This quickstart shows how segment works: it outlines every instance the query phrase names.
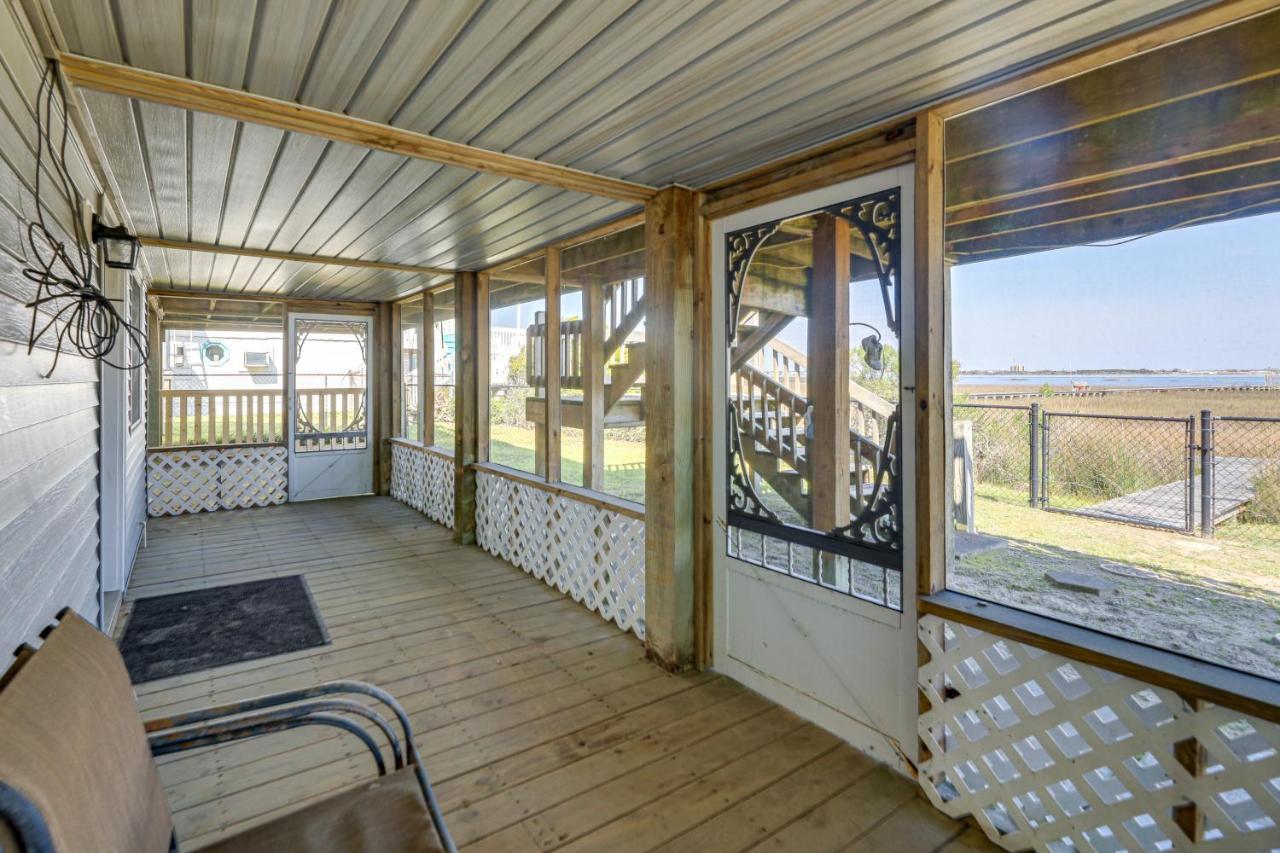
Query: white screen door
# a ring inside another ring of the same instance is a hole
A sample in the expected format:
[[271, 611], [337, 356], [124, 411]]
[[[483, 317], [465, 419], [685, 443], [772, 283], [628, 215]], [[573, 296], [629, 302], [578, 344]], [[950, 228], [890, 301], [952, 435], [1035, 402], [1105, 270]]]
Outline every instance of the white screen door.
[[292, 314], [289, 321], [289, 337], [292, 356], [288, 378], [289, 405], [289, 500], [300, 501], [371, 493], [372, 489], [372, 455], [369, 410], [369, 348], [371, 336], [371, 318], [336, 315]]

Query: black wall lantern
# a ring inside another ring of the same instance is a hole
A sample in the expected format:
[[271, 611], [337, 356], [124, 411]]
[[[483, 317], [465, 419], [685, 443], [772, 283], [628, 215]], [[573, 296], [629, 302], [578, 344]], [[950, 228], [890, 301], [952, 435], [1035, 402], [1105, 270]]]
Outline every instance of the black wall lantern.
[[138, 239], [122, 226], [108, 226], [102, 223], [95, 214], [93, 220], [92, 239], [94, 243], [101, 243], [105, 251], [105, 262], [107, 266], [118, 269], [131, 270], [135, 268], [139, 243]]

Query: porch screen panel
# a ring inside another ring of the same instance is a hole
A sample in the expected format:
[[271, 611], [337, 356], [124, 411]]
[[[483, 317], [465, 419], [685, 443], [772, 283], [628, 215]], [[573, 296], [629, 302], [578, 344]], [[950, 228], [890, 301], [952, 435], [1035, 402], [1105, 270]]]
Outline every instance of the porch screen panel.
[[899, 191], [894, 189], [726, 234], [727, 329], [727, 496], [730, 556], [889, 607], [900, 608], [902, 551], [898, 345], [900, 301]]
[[531, 473], [545, 475], [545, 434], [546, 412], [545, 381], [546, 310], [545, 259], [540, 256], [531, 260], [517, 263], [491, 274], [489, 289], [489, 389], [490, 435], [489, 461]]
[[434, 378], [433, 397], [428, 403], [434, 422], [433, 446], [452, 451], [454, 446], [456, 417], [456, 362], [457, 342], [454, 314], [455, 308], [454, 289], [450, 288], [433, 292], [430, 297], [431, 315], [428, 332], [432, 340], [432, 362], [431, 371]]
[[401, 387], [400, 436], [415, 441], [421, 441], [423, 436], [423, 378], [422, 374], [423, 348], [422, 343], [423, 297], [418, 297], [401, 304], [400, 337]]
[[367, 392], [368, 326], [360, 321], [300, 319], [296, 321], [295, 371], [296, 383], [294, 453], [363, 449], [368, 443]]
[[566, 482], [642, 504], [645, 496], [645, 325], [647, 309], [644, 297], [645, 251], [642, 224], [601, 236], [562, 250], [561, 318], [562, 408], [562, 476]]

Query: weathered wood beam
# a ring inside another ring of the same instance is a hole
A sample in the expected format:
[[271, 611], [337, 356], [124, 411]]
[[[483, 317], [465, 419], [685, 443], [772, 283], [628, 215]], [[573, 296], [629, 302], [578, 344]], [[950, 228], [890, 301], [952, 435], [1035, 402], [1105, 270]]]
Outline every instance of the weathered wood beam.
[[1121, 221], [1125, 215], [1150, 212], [1155, 216], [1176, 221], [1177, 214], [1161, 214], [1161, 209], [1185, 205], [1197, 201], [1218, 198], [1224, 211], [1230, 211], [1236, 203], [1228, 198], [1254, 190], [1270, 190], [1280, 198], [1280, 161], [1192, 178], [1177, 182], [1161, 183], [1120, 194], [1109, 194], [963, 223], [947, 223], [948, 246], [970, 241], [1020, 233], [1028, 235], [1028, 242], [1035, 242], [1033, 234], [1073, 223], [1086, 223], [1090, 220], [1107, 220], [1093, 224], [1094, 229], [1111, 230], [1111, 223]]
[[510, 178], [635, 203], [646, 203], [656, 191], [648, 186], [523, 157], [488, 150], [330, 111], [202, 82], [63, 52], [59, 58], [66, 80], [80, 87], [225, 117], [350, 144]]
[[452, 276], [454, 271], [450, 269], [329, 256], [318, 256], [279, 251], [164, 239], [159, 237], [139, 236], [139, 242], [144, 246], [149, 247], [214, 254], [219, 254], [297, 262], [309, 264], [352, 267], [426, 274], [436, 276]]
[[1104, 135], [1091, 126], [1042, 137], [1020, 145], [970, 157], [947, 165], [946, 204], [949, 210], [1022, 196], [1177, 164], [1198, 158], [1280, 141], [1280, 75], [1273, 75], [1231, 88], [1194, 97], [1163, 108], [1127, 114], [1107, 122]]
[[582, 330], [582, 370], [583, 392], [582, 428], [584, 445], [583, 486], [589, 489], [603, 489], [604, 475], [605, 373], [607, 369], [604, 346], [606, 333], [604, 289], [599, 287], [589, 287], [582, 290], [583, 315]]
[[849, 474], [849, 359], [843, 355], [848, 349], [850, 225], [847, 219], [829, 214], [819, 215], [813, 235], [813, 284], [811, 290], [812, 313], [807, 324], [807, 351], [815, 356], [808, 363], [807, 394], [812, 407], [807, 418], [814, 428], [806, 450], [811, 511], [810, 526], [817, 530], [828, 531], [848, 524], [850, 515]]
[[[373, 313], [380, 303], [367, 301], [312, 299], [297, 299], [282, 295], [267, 296], [259, 294], [247, 294], [228, 292], [216, 294], [218, 300], [240, 302], [273, 303], [283, 305], [293, 311], [307, 311], [349, 313]], [[154, 288], [148, 291], [149, 295], [164, 299], [173, 298], [207, 300], [210, 296], [209, 291], [194, 291]]]
[[646, 643], [650, 656], [673, 671], [686, 668], [694, 663], [694, 603], [695, 599], [693, 469], [694, 370], [694, 260], [699, 220], [693, 191], [671, 186], [660, 191], [646, 207], [646, 420], [646, 466], [645, 599]]
[[[549, 482], [561, 481], [561, 444], [562, 432], [561, 393], [561, 339], [558, 331], [544, 335], [544, 363], [541, 368], [545, 379], [545, 394], [548, 400], [545, 429], [545, 474]], [[559, 330], [561, 325], [560, 312], [561, 280], [561, 250], [553, 247], [547, 250], [545, 267], [546, 283], [545, 293], [546, 301], [545, 329], [550, 330]]]
[[474, 464], [480, 460], [481, 422], [487, 423], [487, 340], [481, 342], [482, 335], [487, 335], [487, 324], [481, 320], [488, 309], [484, 307], [485, 283], [475, 272], [461, 271], [455, 274], [455, 390], [454, 499], [454, 540], [462, 545], [475, 542], [475, 508], [476, 488]]
[[1051, 134], [1094, 126], [1142, 111], [1166, 107], [1179, 101], [1218, 91], [1280, 71], [1280, 59], [1275, 46], [1280, 43], [1280, 11], [1274, 11], [1241, 24], [1226, 27], [1078, 75], [951, 120], [946, 127], [947, 165], [969, 157], [1029, 142]]
[[908, 120], [864, 130], [830, 143], [824, 144], [702, 188], [706, 198], [703, 213], [707, 218], [718, 218], [819, 187], [833, 184], [909, 161], [914, 153], [914, 123]]

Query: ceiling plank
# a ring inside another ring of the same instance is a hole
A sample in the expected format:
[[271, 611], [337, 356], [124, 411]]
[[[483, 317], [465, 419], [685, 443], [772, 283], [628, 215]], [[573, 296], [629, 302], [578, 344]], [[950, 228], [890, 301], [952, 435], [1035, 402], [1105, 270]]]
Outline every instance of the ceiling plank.
[[482, 149], [383, 124], [304, 105], [64, 52], [59, 58], [67, 79], [80, 87], [175, 106], [402, 155], [634, 203], [644, 203], [654, 195], [655, 188], [522, 157]]
[[143, 236], [138, 239], [143, 246], [207, 253], [300, 262], [311, 264], [352, 267], [436, 275], [453, 275], [453, 270], [379, 261], [299, 254], [288, 252], [172, 240]]

